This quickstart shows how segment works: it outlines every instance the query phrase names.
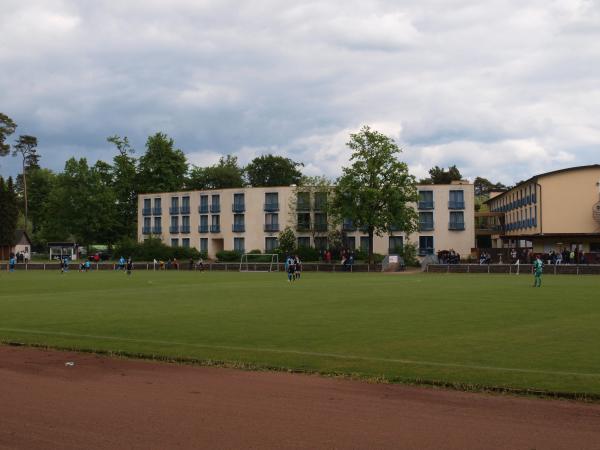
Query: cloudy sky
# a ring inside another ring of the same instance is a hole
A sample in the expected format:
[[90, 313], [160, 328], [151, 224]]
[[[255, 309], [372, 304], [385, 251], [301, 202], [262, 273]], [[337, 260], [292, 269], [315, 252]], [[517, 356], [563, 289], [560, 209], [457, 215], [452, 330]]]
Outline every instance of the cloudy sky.
[[[220, 154], [237, 154], [243, 164], [267, 151], [305, 162], [305, 173], [337, 176], [350, 155], [345, 146], [349, 134], [367, 124], [393, 137], [404, 150], [402, 157], [416, 176], [423, 176], [432, 165], [456, 165], [471, 179], [479, 175], [507, 184], [555, 168], [600, 162], [600, 5], [598, 0], [258, 0], [246, 1], [210, 0], [123, 0], [117, 1], [3, 0], [0, 21], [0, 110], [18, 122], [17, 134], [33, 134], [39, 138], [43, 165], [60, 170], [69, 156], [110, 160], [115, 152], [104, 140], [111, 134], [127, 135], [140, 155], [147, 136], [160, 130], [172, 136], [191, 162], [199, 165], [215, 163]], [[0, 158], [0, 175], [14, 174], [18, 169], [17, 158]]]

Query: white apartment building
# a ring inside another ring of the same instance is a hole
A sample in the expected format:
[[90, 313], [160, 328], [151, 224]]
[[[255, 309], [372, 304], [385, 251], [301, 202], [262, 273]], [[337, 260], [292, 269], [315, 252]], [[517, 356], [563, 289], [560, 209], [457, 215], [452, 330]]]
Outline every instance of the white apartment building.
[[[258, 249], [265, 253], [272, 252], [278, 245], [278, 233], [289, 225], [296, 232], [299, 246], [309, 246], [324, 249], [328, 247], [327, 236], [330, 225], [323, 208], [328, 196], [321, 192], [303, 192], [301, 187], [251, 187], [203, 191], [190, 191], [143, 194], [138, 195], [138, 238], [140, 242], [152, 236], [158, 237], [169, 246], [195, 247], [213, 259], [220, 250], [236, 250], [242, 252]], [[444, 250], [452, 249], [467, 257], [474, 245], [474, 186], [464, 181], [449, 185], [419, 185], [419, 202], [415, 207], [419, 210], [420, 230], [407, 237], [404, 232], [396, 231], [374, 239], [374, 252], [385, 254], [409, 241], [417, 245], [421, 256]], [[349, 221], [344, 221], [342, 228], [347, 249], [368, 249], [368, 237], [365, 231], [357, 230]]]

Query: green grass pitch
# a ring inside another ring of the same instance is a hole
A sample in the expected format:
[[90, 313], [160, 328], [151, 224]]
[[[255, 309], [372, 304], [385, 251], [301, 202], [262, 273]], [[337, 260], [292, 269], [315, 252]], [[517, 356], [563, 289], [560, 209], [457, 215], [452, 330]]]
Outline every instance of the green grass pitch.
[[119, 272], [67, 273], [32, 271], [0, 274], [0, 340], [58, 347], [216, 361], [259, 367], [284, 368], [401, 381], [426, 380], [484, 387], [491, 386], [600, 395], [600, 277], [545, 276], [542, 289], [532, 289], [533, 276], [417, 274], [413, 275], [304, 273], [301, 281], [289, 284], [284, 273], [205, 273], [136, 271], [131, 278]]

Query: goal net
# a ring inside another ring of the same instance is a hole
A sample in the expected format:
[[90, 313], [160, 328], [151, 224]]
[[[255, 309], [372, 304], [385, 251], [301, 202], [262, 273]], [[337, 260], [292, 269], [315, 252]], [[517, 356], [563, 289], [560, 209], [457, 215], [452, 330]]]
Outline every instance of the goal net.
[[266, 272], [279, 271], [279, 254], [262, 254], [246, 253], [241, 256], [240, 267], [240, 272]]

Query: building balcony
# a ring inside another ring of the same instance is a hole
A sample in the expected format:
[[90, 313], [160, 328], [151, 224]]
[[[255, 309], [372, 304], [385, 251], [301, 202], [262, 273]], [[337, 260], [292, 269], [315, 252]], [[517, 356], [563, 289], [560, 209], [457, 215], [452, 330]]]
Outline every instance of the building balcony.
[[209, 226], [207, 225], [199, 225], [198, 228], [198, 232], [201, 233], [208, 233], [209, 231]]
[[269, 212], [275, 212], [279, 211], [279, 204], [278, 202], [274, 202], [272, 203], [265, 203], [264, 206], [264, 211]]
[[220, 204], [211, 204], [210, 208], [210, 212], [214, 214], [216, 213], [220, 213], [221, 209], [220, 208]]
[[180, 209], [180, 213], [186, 215], [190, 214], [190, 207], [189, 205], [187, 206], [182, 206]]
[[147, 235], [151, 234], [151, 227], [143, 227], [142, 230], [142, 234]]
[[245, 212], [245, 204], [243, 203], [236, 203], [232, 204], [232, 212], [235, 213], [241, 213]]
[[180, 232], [185, 234], [189, 234], [190, 232], [190, 226], [188, 225], [182, 225], [180, 228]]
[[198, 212], [201, 214], [208, 214], [209, 210], [209, 208], [207, 204], [200, 204], [198, 208]]
[[161, 234], [162, 232], [162, 227], [160, 226], [156, 226], [152, 228], [152, 234]]
[[179, 226], [171, 226], [169, 227], [169, 231], [172, 235], [173, 234], [179, 233]]
[[213, 233], [220, 233], [220, 225], [211, 225], [210, 228], [210, 232]]
[[465, 209], [465, 202], [463, 201], [449, 201], [448, 204], [448, 209]]
[[278, 232], [279, 230], [279, 224], [277, 223], [273, 223], [269, 224], [264, 224], [264, 231], [267, 232]]
[[152, 214], [152, 209], [150, 208], [143, 208], [142, 211], [142, 215], [144, 216], [148, 216]]
[[158, 216], [162, 215], [162, 208], [160, 207], [156, 207], [152, 209], [152, 214], [156, 216]]
[[434, 226], [433, 222], [420, 222], [418, 227], [419, 231], [432, 231], [434, 230]]
[[418, 204], [418, 209], [425, 210], [430, 210], [434, 209], [434, 202], [432, 201], [419, 201]]
[[451, 230], [456, 230], [460, 231], [461, 230], [465, 230], [465, 224], [461, 222], [450, 222], [449, 225], [448, 229]]
[[175, 215], [179, 214], [181, 208], [173, 206], [169, 208], [169, 212], [171, 215]]
[[245, 224], [233, 224], [232, 227], [232, 231], [237, 233], [244, 232], [245, 232]]

